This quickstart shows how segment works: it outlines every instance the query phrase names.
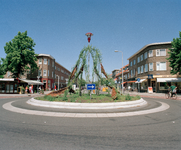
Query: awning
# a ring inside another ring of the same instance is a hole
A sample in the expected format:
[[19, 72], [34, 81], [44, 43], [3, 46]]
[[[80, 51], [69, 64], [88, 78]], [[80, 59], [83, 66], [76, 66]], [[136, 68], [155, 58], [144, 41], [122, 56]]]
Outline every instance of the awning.
[[0, 78], [0, 81], [14, 81], [14, 78]]
[[140, 82], [136, 81], [135, 83], [141, 83], [146, 81], [146, 79], [141, 79]]
[[19, 79], [20, 81], [28, 83], [28, 85], [43, 85], [43, 83], [35, 80], [31, 80], [23, 79]]
[[[127, 82], [123, 82], [123, 86], [125, 83]], [[122, 84], [122, 83], [121, 82], [121, 84]]]
[[137, 81], [135, 81], [127, 81], [127, 83], [133, 83]]
[[181, 78], [157, 78], [157, 82], [181, 82]]

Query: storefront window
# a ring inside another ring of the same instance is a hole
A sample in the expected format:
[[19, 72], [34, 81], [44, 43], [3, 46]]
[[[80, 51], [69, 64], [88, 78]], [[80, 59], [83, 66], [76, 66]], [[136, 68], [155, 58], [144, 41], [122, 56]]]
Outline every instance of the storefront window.
[[13, 84], [10, 84], [10, 93], [13, 93]]
[[170, 87], [169, 86], [167, 82], [160, 82], [160, 86], [159, 89], [162, 90], [166, 90]]
[[141, 89], [147, 90], [147, 86], [148, 88], [147, 83], [148, 82], [142, 82], [141, 85]]
[[10, 87], [10, 85], [8, 84], [6, 84], [6, 93], [9, 93]]
[[5, 91], [5, 83], [0, 83], [0, 93], [4, 93]]
[[14, 93], [17, 93], [18, 84], [15, 84], [14, 87]]

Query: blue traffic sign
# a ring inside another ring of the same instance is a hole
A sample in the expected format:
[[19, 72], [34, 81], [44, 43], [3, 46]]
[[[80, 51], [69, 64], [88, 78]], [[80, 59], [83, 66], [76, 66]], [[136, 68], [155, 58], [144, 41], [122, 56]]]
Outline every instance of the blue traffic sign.
[[148, 79], [153, 79], [153, 74], [148, 74]]
[[137, 81], [140, 82], [140, 78], [138, 78]]
[[96, 88], [95, 84], [87, 84], [87, 90], [95, 90], [95, 86]]

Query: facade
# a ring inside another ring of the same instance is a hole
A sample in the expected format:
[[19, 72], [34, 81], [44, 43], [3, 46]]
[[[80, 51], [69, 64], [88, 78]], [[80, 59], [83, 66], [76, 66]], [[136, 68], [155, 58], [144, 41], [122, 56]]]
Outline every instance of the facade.
[[[164, 42], [162, 43], [155, 43], [149, 44], [140, 49], [140, 50], [128, 58], [129, 62], [129, 71], [130, 73], [128, 78], [133, 80], [131, 81], [136, 81], [137, 85], [138, 91], [143, 92], [148, 92], [148, 87], [152, 87], [153, 92], [166, 92], [166, 91], [171, 84], [175, 84], [178, 88], [178, 92], [180, 92], [181, 86], [181, 85], [179, 81], [181, 81], [181, 75], [178, 74], [176, 75], [169, 74], [171, 69], [169, 66], [169, 62], [166, 58], [170, 57], [169, 56], [168, 52], [171, 47], [171, 42]], [[136, 79], [140, 80], [139, 84]]]
[[127, 64], [127, 65], [120, 69], [117, 69], [112, 72], [112, 74], [115, 73], [115, 74], [116, 75], [112, 76], [115, 81], [116, 84], [117, 82], [117, 89], [119, 87], [120, 90], [122, 88], [121, 83], [122, 85], [122, 69], [123, 71], [123, 85], [126, 89], [127, 86], [129, 73], [129, 64]]
[[[38, 58], [37, 63], [38, 68], [39, 66], [39, 70], [36, 71], [32, 73], [33, 72], [28, 72], [23, 75], [20, 76], [21, 79], [26, 79], [24, 80], [23, 81], [30, 80], [34, 80], [39, 81], [43, 83], [42, 88], [45, 90], [51, 90], [55, 88], [55, 84], [57, 89], [59, 88], [57, 87], [61, 88], [66, 86], [66, 79], [68, 79], [70, 74], [70, 71], [65, 68], [57, 62], [55, 60], [51, 55], [45, 54], [39, 54], [37, 58]], [[1, 80], [0, 83], [0, 93], [10, 93], [5, 91], [10, 91], [4, 89], [10, 88], [11, 93], [17, 93], [17, 91], [18, 83], [23, 82], [11, 79], [10, 81], [11, 75], [10, 71], [9, 73], [8, 71], [4, 76], [4, 80]], [[59, 77], [59, 81], [58, 79]]]

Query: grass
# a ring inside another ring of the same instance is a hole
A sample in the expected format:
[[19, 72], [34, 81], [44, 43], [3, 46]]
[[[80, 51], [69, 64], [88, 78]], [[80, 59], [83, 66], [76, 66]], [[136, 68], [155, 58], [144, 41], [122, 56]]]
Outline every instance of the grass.
[[125, 95], [118, 95], [116, 99], [114, 100], [112, 99], [110, 94], [100, 94], [98, 97], [96, 94], [92, 94], [90, 100], [90, 95], [86, 94], [84, 94], [81, 96], [80, 96], [77, 94], [66, 95], [68, 96], [66, 97], [65, 98], [63, 94], [57, 97], [48, 96], [46, 95], [42, 97], [37, 97], [34, 99], [48, 101], [65, 102], [83, 103], [100, 103], [117, 102], [122, 102], [126, 101], [139, 100], [141, 97], [139, 95], [135, 96], [130, 96], [129, 94]]

